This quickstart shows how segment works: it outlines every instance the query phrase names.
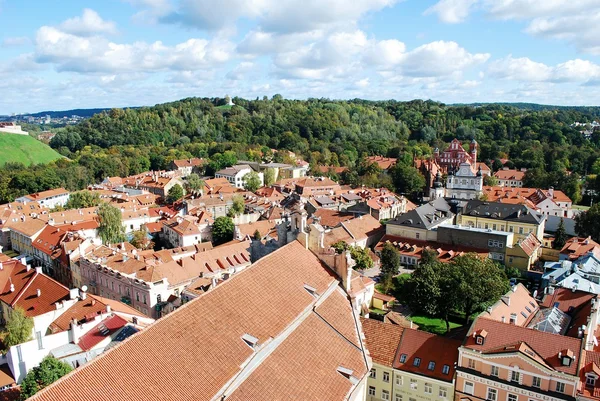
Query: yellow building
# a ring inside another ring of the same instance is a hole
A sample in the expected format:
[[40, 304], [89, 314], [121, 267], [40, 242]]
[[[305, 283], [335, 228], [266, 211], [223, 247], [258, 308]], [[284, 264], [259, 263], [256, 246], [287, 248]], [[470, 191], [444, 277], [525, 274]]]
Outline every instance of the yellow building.
[[438, 336], [414, 329], [404, 328], [396, 325], [363, 318], [362, 324], [366, 339], [367, 348], [373, 361], [373, 365], [367, 383], [367, 401], [452, 401], [454, 396], [454, 365], [457, 359], [461, 341]]
[[534, 234], [540, 242], [543, 241], [543, 237], [545, 225], [545, 216], [524, 205], [517, 204], [517, 205], [494, 202], [488, 202], [477, 200], [470, 200], [457, 217], [457, 224], [480, 228], [511, 232], [514, 233], [514, 245], [520, 240], [525, 239], [530, 233]]

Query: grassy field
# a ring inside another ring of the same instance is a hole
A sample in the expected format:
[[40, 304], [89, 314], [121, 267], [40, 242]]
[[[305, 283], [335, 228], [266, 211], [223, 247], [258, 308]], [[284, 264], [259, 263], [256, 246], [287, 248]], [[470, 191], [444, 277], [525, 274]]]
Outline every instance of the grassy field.
[[[434, 318], [421, 315], [413, 315], [409, 318], [416, 324], [419, 325], [419, 329], [425, 331], [436, 334], [442, 335], [446, 334], [446, 324], [444, 320], [438, 318]], [[450, 321], [450, 330], [463, 325], [461, 324]]]
[[47, 145], [30, 136], [5, 133], [0, 133], [0, 167], [8, 162], [20, 162], [26, 165], [43, 163], [47, 163], [54, 160], [61, 158], [62, 156]]

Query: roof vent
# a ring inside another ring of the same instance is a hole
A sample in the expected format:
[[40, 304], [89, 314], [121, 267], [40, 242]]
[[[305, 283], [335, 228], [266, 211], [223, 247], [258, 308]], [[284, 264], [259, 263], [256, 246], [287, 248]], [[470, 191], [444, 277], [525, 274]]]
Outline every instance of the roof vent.
[[357, 378], [353, 376], [353, 370], [342, 366], [338, 366], [336, 370], [339, 373], [343, 376], [348, 379], [354, 384], [358, 382]]
[[307, 284], [304, 284], [304, 289], [310, 294], [315, 297], [317, 297], [318, 296], [317, 291], [315, 288]]
[[254, 348], [257, 344], [259, 340], [255, 337], [247, 333], [245, 333], [241, 338], [248, 346], [254, 349]]

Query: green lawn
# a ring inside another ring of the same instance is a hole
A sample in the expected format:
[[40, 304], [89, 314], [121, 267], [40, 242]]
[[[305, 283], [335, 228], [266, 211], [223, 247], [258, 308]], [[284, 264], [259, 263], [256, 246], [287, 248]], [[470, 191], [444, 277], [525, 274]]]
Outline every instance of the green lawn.
[[[438, 318], [434, 318], [422, 315], [413, 315], [409, 318], [416, 324], [419, 325], [419, 329], [425, 331], [436, 334], [442, 335], [446, 334], [446, 325], [443, 320]], [[450, 329], [462, 326], [462, 324], [450, 321]]]
[[61, 155], [47, 145], [28, 135], [23, 135], [4, 133], [0, 133], [0, 167], [8, 162], [19, 162], [27, 165], [45, 163], [61, 158]]
[[572, 208], [578, 210], [586, 211], [591, 208], [589, 206], [579, 205], [572, 205]]

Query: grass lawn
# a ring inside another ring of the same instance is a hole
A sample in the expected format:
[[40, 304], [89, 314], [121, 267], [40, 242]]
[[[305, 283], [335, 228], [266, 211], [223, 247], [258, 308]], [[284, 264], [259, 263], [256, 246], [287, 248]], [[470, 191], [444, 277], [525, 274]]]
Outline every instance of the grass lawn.
[[378, 315], [382, 315], [382, 316], [388, 313], [388, 311], [384, 311], [376, 308], [372, 308], [368, 311], [371, 313]]
[[35, 163], [47, 163], [51, 161], [56, 160], [62, 157], [61, 155], [47, 145], [28, 135], [22, 135], [6, 133], [0, 133], [0, 166], [8, 162], [19, 162], [28, 165]]
[[579, 205], [572, 205], [572, 208], [578, 210], [586, 211], [591, 208], [589, 206]]
[[[413, 315], [409, 318], [416, 324], [419, 325], [419, 329], [425, 331], [436, 334], [442, 335], [446, 334], [446, 324], [443, 320], [438, 318], [434, 318], [422, 315]], [[450, 329], [462, 326], [462, 323], [457, 323], [450, 321]]]

